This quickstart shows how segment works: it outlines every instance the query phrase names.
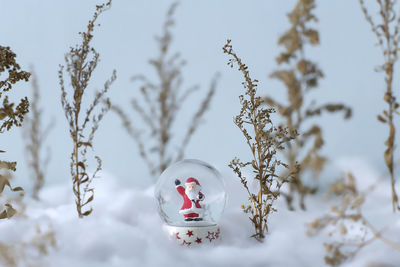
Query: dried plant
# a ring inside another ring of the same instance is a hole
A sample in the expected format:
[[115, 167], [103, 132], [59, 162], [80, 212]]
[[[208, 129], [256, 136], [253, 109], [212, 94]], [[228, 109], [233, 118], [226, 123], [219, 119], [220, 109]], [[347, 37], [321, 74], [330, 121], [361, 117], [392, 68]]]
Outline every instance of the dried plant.
[[[87, 173], [87, 160], [86, 156], [88, 147], [93, 148], [93, 141], [94, 135], [98, 128], [100, 122], [103, 118], [105, 114], [110, 108], [110, 101], [105, 95], [116, 78], [116, 71], [114, 70], [110, 79], [106, 81], [102, 90], [97, 92], [92, 102], [82, 120], [80, 117], [82, 107], [82, 102], [84, 94], [87, 89], [89, 81], [99, 61], [99, 54], [90, 44], [93, 37], [93, 32], [96, 21], [100, 14], [111, 7], [111, 0], [106, 3], [101, 5], [97, 5], [93, 18], [89, 21], [86, 32], [79, 33], [82, 37], [82, 43], [75, 47], [71, 47], [69, 51], [65, 56], [66, 72], [69, 75], [72, 88], [73, 96], [72, 100], [68, 99], [64, 84], [64, 66], [60, 65], [59, 78], [62, 95], [61, 96], [61, 101], [69, 126], [70, 133], [73, 143], [73, 151], [71, 157], [71, 172], [73, 183], [73, 190], [78, 214], [80, 218], [89, 215], [92, 211], [92, 207], [85, 209], [85, 206], [93, 200], [94, 194], [94, 188], [91, 187], [91, 182], [95, 178], [97, 173], [101, 168], [101, 160], [98, 156], [94, 156], [97, 161], [97, 168], [91, 176]], [[104, 104], [96, 115], [92, 114], [97, 106], [103, 102]]]
[[6, 243], [0, 243], [0, 258], [2, 263], [6, 265], [4, 266], [16, 267], [18, 258], [15, 254], [15, 251], [14, 246]]
[[329, 243], [324, 244], [326, 249], [325, 262], [332, 266], [337, 266], [351, 259], [365, 246], [378, 239], [393, 248], [400, 251], [400, 244], [388, 239], [382, 235], [382, 231], [378, 231], [367, 219], [362, 212], [362, 207], [367, 195], [374, 187], [374, 185], [362, 193], [357, 189], [354, 176], [350, 173], [348, 173], [334, 184], [330, 186], [330, 192], [334, 195], [340, 196], [340, 201], [332, 206], [330, 213], [316, 219], [308, 225], [308, 229], [307, 233], [311, 236], [319, 233], [324, 229], [331, 229], [329, 235], [335, 240]]
[[[16, 169], [8, 169], [1, 166], [0, 167], [1, 172], [0, 177], [0, 189], [1, 195], [0, 202], [0, 206], [4, 206], [4, 208], [0, 214], [0, 219], [10, 218], [24, 211], [24, 207], [25, 206], [21, 205], [24, 194], [23, 189], [20, 187], [12, 188], [10, 182], [13, 177], [12, 173]], [[11, 191], [19, 192], [19, 194], [7, 195], [3, 195], [5, 189], [5, 185], [9, 187]], [[9, 203], [13, 203], [12, 205]]]
[[34, 182], [33, 192], [33, 196], [35, 199], [39, 199], [38, 194], [44, 183], [45, 179], [45, 171], [50, 158], [50, 149], [47, 147], [47, 154], [45, 158], [43, 158], [43, 149], [44, 143], [49, 133], [54, 126], [54, 120], [45, 127], [42, 124], [42, 119], [43, 111], [40, 105], [40, 98], [41, 96], [36, 75], [32, 69], [32, 86], [33, 92], [30, 103], [30, 113], [26, 116], [23, 130], [23, 134], [28, 165], [31, 171], [31, 176]]
[[[20, 235], [20, 238], [11, 242], [0, 241], [0, 266], [14, 267], [19, 266], [46, 266], [43, 257], [49, 253], [52, 248], [56, 248], [55, 232], [51, 224], [45, 224], [42, 220], [39, 225], [37, 222], [31, 225], [35, 228], [29, 229], [24, 229], [25, 233]], [[14, 218], [21, 221], [29, 219], [29, 215], [27, 213], [27, 205], [26, 201], [23, 201], [23, 193], [16, 195], [8, 196], [7, 201], [8, 201], [12, 201], [18, 211], [13, 210]], [[12, 177], [12, 173], [7, 171], [8, 179], [9, 181]], [[6, 201], [5, 199], [1, 199], [1, 202]]]
[[377, 70], [384, 72], [386, 87], [386, 91], [384, 94], [384, 100], [387, 104], [387, 108], [382, 113], [377, 115], [377, 119], [381, 122], [388, 125], [389, 130], [389, 134], [387, 139], [384, 143], [386, 147], [384, 154], [384, 159], [390, 175], [392, 200], [393, 211], [400, 210], [400, 206], [398, 196], [395, 189], [394, 164], [395, 134], [394, 115], [399, 113], [398, 111], [399, 105], [393, 93], [393, 80], [394, 70], [398, 57], [400, 33], [400, 16], [398, 16], [395, 10], [395, 0], [377, 0], [379, 8], [379, 22], [375, 22], [370, 15], [366, 6], [363, 0], [360, 0], [361, 7], [367, 21], [370, 25], [373, 32], [376, 36], [378, 40], [378, 44], [382, 50], [382, 54], [384, 62]]
[[[51, 228], [45, 231], [37, 225], [35, 225], [35, 234], [26, 241], [19, 241], [15, 243], [11, 244], [0, 242], [0, 263], [2, 263], [2, 266], [12, 267], [23, 266], [45, 266], [45, 264], [42, 260], [43, 256], [47, 255], [51, 249], [56, 248], [55, 231]], [[35, 256], [30, 255], [34, 251]]]
[[312, 27], [312, 23], [318, 21], [312, 11], [316, 6], [314, 0], [298, 0], [295, 7], [288, 15], [290, 27], [279, 39], [278, 44], [284, 47], [284, 51], [280, 53], [276, 60], [279, 65], [287, 64], [288, 68], [284, 68], [273, 72], [270, 76], [281, 81], [286, 86], [288, 101], [286, 105], [277, 101], [270, 97], [265, 97], [264, 101], [269, 105], [276, 108], [283, 119], [283, 124], [289, 128], [289, 131], [297, 130], [299, 134], [294, 142], [286, 144], [287, 148], [284, 153], [287, 162], [289, 166], [287, 171], [290, 172], [296, 168], [296, 163], [299, 162], [301, 167], [299, 172], [295, 175], [289, 186], [289, 193], [283, 193], [287, 202], [289, 209], [294, 210], [293, 199], [296, 193], [298, 194], [300, 207], [305, 210], [305, 195], [316, 193], [317, 187], [307, 186], [304, 182], [304, 177], [307, 172], [313, 172], [315, 179], [322, 170], [327, 159], [320, 154], [320, 150], [324, 143], [321, 126], [315, 123], [309, 126], [309, 120], [321, 115], [325, 112], [333, 113], [343, 111], [347, 120], [351, 115], [351, 109], [341, 104], [332, 104], [332, 103], [320, 105], [313, 100], [307, 105], [308, 95], [311, 90], [317, 88], [319, 80], [324, 76], [317, 64], [306, 58], [304, 46], [309, 45], [314, 46], [319, 45], [319, 34], [317, 30]]
[[[229, 165], [237, 175], [249, 195], [249, 205], [242, 205], [243, 212], [250, 214], [250, 219], [254, 227], [255, 233], [252, 237], [256, 238], [259, 241], [263, 241], [266, 231], [268, 231], [268, 219], [270, 214], [276, 210], [273, 206], [274, 202], [279, 196], [281, 187], [294, 173], [289, 173], [285, 178], [277, 174], [280, 167], [288, 168], [288, 165], [278, 160], [276, 153], [284, 149], [284, 144], [294, 138], [295, 132], [289, 134], [288, 129], [281, 126], [274, 127], [271, 117], [275, 110], [271, 108], [262, 108], [262, 98], [256, 95], [258, 81], [251, 78], [249, 74], [248, 68], [241, 60], [232, 49], [231, 40], [228, 40], [223, 48], [223, 52], [231, 56], [227, 64], [232, 68], [236, 63], [239, 71], [243, 74], [245, 80], [242, 84], [246, 90], [244, 94], [239, 96], [240, 102], [242, 106], [240, 113], [234, 118], [234, 122], [242, 132], [250, 149], [252, 158], [250, 161], [243, 162], [236, 158], [231, 161]], [[247, 167], [250, 168], [254, 174], [254, 179], [257, 183], [257, 188], [256, 192], [252, 192], [248, 184], [249, 178], [245, 177], [241, 171]]]
[[[126, 130], [136, 143], [139, 149], [140, 157], [141, 155], [154, 179], [170, 164], [183, 158], [185, 150], [191, 138], [201, 122], [203, 117], [209, 106], [216, 89], [217, 79], [217, 74], [212, 80], [209, 91], [202, 101], [193, 116], [180, 145], [172, 147], [173, 124], [175, 121], [178, 113], [186, 99], [195, 91], [199, 89], [197, 85], [182, 91], [182, 84], [183, 80], [182, 69], [186, 62], [181, 58], [179, 53], [170, 54], [170, 47], [172, 40], [171, 28], [174, 24], [173, 16], [177, 7], [178, 3], [176, 2], [171, 5], [168, 11], [165, 23], [164, 22], [162, 36], [156, 38], [160, 52], [158, 57], [149, 61], [150, 65], [155, 69], [158, 78], [158, 82], [153, 82], [143, 75], [134, 76], [131, 80], [141, 82], [140, 91], [143, 101], [132, 99], [131, 104], [134, 111], [145, 123], [147, 129], [138, 129], [134, 127], [128, 115], [120, 107], [113, 105], [112, 108], [121, 119]], [[145, 142], [143, 136], [143, 131], [145, 134]], [[152, 159], [156, 157], [159, 159]]]
[[[16, 61], [16, 54], [8, 47], [0, 46], [0, 75], [2, 78], [0, 81], [0, 99], [3, 103], [0, 107], [0, 133], [10, 130], [13, 126], [20, 127], [24, 119], [25, 114], [29, 112], [29, 103], [27, 97], [22, 98], [17, 106], [15, 108], [15, 103], [9, 101], [8, 94], [16, 83], [23, 80], [27, 82], [30, 76], [30, 72], [23, 71]], [[0, 161], [0, 186], [0, 197], [6, 186], [12, 191], [22, 191], [22, 187], [17, 187], [13, 188], [10, 183], [9, 178], [8, 171], [15, 171], [17, 162]], [[0, 213], [0, 219], [10, 218], [15, 214], [15, 210], [10, 203], [6, 203], [4, 209]], [[6, 151], [0, 150], [1, 153]]]

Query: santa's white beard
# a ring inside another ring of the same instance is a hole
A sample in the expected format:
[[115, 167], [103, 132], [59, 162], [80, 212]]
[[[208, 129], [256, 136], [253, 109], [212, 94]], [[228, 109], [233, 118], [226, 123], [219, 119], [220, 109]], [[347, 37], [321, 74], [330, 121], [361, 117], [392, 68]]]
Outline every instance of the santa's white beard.
[[185, 189], [185, 193], [190, 200], [196, 200], [194, 201], [198, 200], [198, 197], [200, 189], [197, 189], [189, 191], [188, 189]]

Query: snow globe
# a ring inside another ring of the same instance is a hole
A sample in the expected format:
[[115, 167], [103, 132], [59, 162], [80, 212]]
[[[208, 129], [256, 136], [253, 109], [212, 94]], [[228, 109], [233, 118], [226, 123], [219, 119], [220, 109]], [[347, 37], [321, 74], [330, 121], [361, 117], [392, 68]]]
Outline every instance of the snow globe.
[[200, 160], [187, 159], [178, 162], [168, 167], [160, 176], [156, 185], [154, 192], [159, 214], [164, 223], [164, 228], [170, 238], [179, 244], [190, 246], [208, 243], [213, 243], [220, 239], [220, 229], [218, 222], [221, 217], [225, 207], [226, 195], [224, 183], [220, 174], [214, 167]]

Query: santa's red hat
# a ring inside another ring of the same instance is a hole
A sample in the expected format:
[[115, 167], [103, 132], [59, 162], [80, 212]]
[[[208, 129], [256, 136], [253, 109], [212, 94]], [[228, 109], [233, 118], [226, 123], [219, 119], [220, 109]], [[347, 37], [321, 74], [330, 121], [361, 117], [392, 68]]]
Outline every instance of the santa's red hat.
[[185, 185], [191, 184], [195, 184], [197, 186], [201, 187], [201, 186], [197, 179], [196, 179], [192, 177], [191, 177], [187, 179]]

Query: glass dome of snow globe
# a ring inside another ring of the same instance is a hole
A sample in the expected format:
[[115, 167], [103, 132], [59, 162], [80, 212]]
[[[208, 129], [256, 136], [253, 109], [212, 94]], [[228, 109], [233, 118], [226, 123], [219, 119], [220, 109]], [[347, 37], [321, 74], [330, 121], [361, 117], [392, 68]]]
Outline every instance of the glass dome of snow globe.
[[225, 185], [219, 172], [212, 166], [200, 160], [188, 159], [177, 162], [167, 168], [160, 176], [157, 182], [154, 192], [159, 214], [164, 223], [164, 228], [171, 238], [180, 244], [189, 246], [204, 243], [209, 243], [217, 241], [220, 237], [220, 228], [218, 223], [223, 213], [225, 207], [226, 197]]

